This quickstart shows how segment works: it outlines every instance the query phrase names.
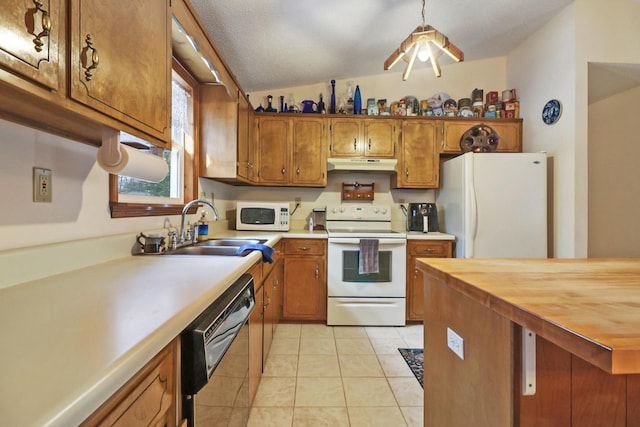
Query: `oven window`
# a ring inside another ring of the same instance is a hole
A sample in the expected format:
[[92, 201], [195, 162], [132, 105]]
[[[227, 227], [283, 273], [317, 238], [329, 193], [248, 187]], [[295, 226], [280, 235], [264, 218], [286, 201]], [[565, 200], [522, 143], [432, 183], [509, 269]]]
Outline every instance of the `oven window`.
[[343, 257], [343, 269], [342, 273], [343, 277], [342, 282], [365, 282], [369, 283], [384, 282], [391, 282], [391, 261], [392, 255], [391, 251], [379, 251], [379, 273], [365, 274], [359, 274], [359, 259], [360, 251], [342, 251]]

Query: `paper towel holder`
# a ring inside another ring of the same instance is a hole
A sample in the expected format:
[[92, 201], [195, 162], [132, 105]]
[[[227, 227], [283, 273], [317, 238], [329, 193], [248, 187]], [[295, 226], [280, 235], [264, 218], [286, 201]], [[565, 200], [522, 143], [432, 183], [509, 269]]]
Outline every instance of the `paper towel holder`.
[[153, 182], [159, 182], [163, 180], [168, 173], [168, 166], [162, 157], [157, 155], [144, 153], [130, 145], [122, 144], [120, 136], [120, 131], [108, 128], [104, 128], [102, 134], [102, 144], [97, 153], [97, 162], [103, 169], [112, 174], [127, 176], [137, 179]]

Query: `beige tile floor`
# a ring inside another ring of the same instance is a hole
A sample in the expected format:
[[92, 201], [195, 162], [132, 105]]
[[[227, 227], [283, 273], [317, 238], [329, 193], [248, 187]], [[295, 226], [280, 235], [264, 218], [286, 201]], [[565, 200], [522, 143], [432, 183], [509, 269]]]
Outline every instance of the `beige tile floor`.
[[279, 324], [276, 330], [264, 373], [251, 410], [248, 427], [308, 427], [325, 426], [330, 427], [423, 426], [423, 390], [397, 349], [423, 347], [423, 329], [421, 325], [402, 327], [359, 327], [288, 324]]

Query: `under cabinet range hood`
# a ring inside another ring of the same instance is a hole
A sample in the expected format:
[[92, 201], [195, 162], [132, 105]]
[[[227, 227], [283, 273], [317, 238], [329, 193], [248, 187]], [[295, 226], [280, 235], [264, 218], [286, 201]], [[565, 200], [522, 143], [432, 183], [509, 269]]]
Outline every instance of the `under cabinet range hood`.
[[380, 171], [395, 172], [397, 169], [397, 159], [356, 158], [328, 158], [327, 161], [328, 171], [338, 170], [349, 171]]

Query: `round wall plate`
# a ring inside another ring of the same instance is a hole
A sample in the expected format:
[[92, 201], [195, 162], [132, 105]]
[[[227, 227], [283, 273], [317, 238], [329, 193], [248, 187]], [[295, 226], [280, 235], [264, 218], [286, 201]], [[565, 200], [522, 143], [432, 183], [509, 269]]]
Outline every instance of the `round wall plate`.
[[542, 114], [542, 119], [545, 124], [550, 125], [555, 123], [560, 119], [562, 107], [560, 101], [556, 99], [552, 99], [546, 103], [543, 109]]

